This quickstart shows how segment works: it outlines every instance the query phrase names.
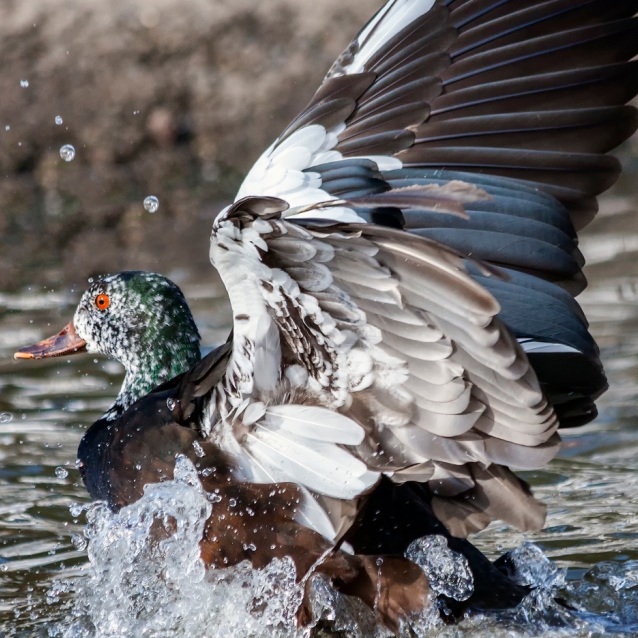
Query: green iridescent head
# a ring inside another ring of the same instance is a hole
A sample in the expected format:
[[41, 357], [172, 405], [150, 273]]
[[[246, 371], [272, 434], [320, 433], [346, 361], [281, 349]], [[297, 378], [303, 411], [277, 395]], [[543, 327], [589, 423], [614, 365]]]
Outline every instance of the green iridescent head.
[[100, 278], [84, 293], [77, 307], [73, 321], [58, 335], [16, 353], [16, 358], [40, 358], [66, 355], [84, 351], [104, 354], [119, 360], [126, 368], [126, 376], [118, 398], [104, 417], [114, 419], [136, 401], [155, 387], [188, 370], [200, 359], [200, 336], [187, 303], [180, 289], [166, 278], [154, 273], [131, 271]]
[[126, 378], [116, 404], [124, 409], [158, 385], [190, 369], [200, 358], [200, 336], [187, 303], [180, 289], [165, 277], [152, 273], [132, 271], [105, 277], [97, 281], [84, 293], [76, 311], [73, 322], [77, 335], [86, 342], [87, 351], [105, 354], [119, 360], [126, 369]]

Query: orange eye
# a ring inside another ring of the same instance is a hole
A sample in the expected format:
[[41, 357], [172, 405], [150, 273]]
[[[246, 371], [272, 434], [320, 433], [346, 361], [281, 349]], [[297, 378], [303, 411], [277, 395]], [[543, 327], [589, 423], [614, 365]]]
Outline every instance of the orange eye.
[[102, 310], [106, 310], [110, 305], [110, 299], [108, 295], [104, 294], [101, 294], [95, 298], [95, 303], [98, 309]]

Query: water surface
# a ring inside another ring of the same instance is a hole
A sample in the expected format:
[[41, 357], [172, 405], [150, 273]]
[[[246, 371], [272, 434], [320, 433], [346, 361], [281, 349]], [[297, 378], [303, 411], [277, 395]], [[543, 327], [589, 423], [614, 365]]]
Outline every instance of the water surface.
[[[458, 628], [437, 630], [440, 635], [561, 635], [590, 636], [612, 632], [625, 635], [638, 635], [638, 363], [638, 228], [636, 207], [631, 200], [618, 196], [605, 200], [602, 213], [583, 239], [582, 248], [589, 261], [588, 274], [591, 286], [581, 299], [601, 348], [612, 387], [600, 402], [600, 416], [594, 424], [566, 435], [563, 451], [545, 470], [525, 475], [550, 508], [546, 526], [540, 533], [521, 534], [496, 523], [473, 540], [492, 557], [531, 540], [560, 568], [566, 568], [566, 584], [561, 595], [581, 610], [566, 621], [536, 622], [531, 614], [527, 623], [521, 615], [509, 620], [475, 619]], [[90, 354], [41, 362], [13, 362], [12, 351], [56, 332], [70, 320], [80, 293], [31, 289], [18, 294], [0, 294], [0, 444], [0, 636], [44, 636], [60, 631], [58, 624], [73, 605], [73, 592], [50, 591], [54, 579], [81, 576], [88, 561], [83, 533], [86, 518], [79, 505], [89, 504], [74, 464], [78, 442], [86, 428], [109, 406], [122, 379], [122, 368], [116, 363]], [[220, 284], [211, 273], [210, 283], [193, 282], [182, 272], [183, 286], [208, 346], [225, 340], [231, 317]]]

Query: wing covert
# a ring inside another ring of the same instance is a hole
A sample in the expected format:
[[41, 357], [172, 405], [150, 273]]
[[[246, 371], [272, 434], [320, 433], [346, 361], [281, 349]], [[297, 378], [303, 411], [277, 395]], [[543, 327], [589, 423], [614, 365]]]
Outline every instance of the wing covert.
[[[227, 287], [235, 316], [233, 351], [225, 376], [215, 389], [208, 411], [208, 434], [241, 463], [247, 480], [300, 483], [320, 499], [355, 500], [375, 485], [381, 472], [400, 482], [418, 480], [429, 484], [435, 497], [434, 506], [457, 534], [477, 528], [461, 526], [462, 512], [473, 506], [480, 521], [496, 516], [525, 529], [542, 524], [545, 509], [528, 494], [525, 487], [509, 470], [541, 467], [558, 451], [558, 422], [521, 347], [497, 317], [501, 307], [491, 294], [468, 275], [462, 257], [434, 241], [375, 225], [286, 220], [286, 204], [276, 199], [246, 199], [232, 206], [215, 221], [210, 255]], [[514, 489], [523, 495], [518, 507], [503, 506]], [[265, 381], [258, 378], [261, 369], [268, 369]], [[460, 199], [469, 197], [464, 189], [457, 189]], [[472, 492], [475, 504], [464, 502]]]
[[[390, 0], [365, 26], [333, 66], [313, 99], [252, 170], [237, 197], [269, 195], [286, 199], [293, 209], [331, 200], [354, 198], [399, 188], [460, 180], [486, 190], [491, 199], [466, 206], [467, 219], [454, 219], [435, 210], [415, 212], [399, 205], [382, 208], [364, 205], [340, 206], [301, 215], [354, 223], [367, 222], [398, 228], [439, 241], [463, 254], [502, 266], [511, 278], [508, 286], [480, 280], [500, 302], [503, 319], [528, 352], [564, 428], [590, 422], [597, 415], [594, 400], [608, 387], [597, 350], [577, 303], [561, 294], [578, 295], [586, 285], [576, 231], [588, 224], [598, 211], [596, 196], [613, 185], [621, 170], [619, 162], [606, 154], [630, 136], [638, 126], [637, 110], [625, 104], [638, 93], [638, 62], [630, 60], [638, 53], [638, 0], [611, 3], [600, 0]], [[561, 383], [550, 371], [561, 368], [579, 383]], [[278, 152], [290, 161], [283, 174]]]

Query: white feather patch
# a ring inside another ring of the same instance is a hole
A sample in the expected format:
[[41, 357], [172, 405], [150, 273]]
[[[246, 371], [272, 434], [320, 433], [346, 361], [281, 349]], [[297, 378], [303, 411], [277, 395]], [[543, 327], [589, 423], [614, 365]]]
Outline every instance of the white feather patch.
[[352, 62], [344, 71], [348, 74], [360, 73], [369, 59], [387, 42], [410, 24], [430, 11], [435, 4], [435, 0], [390, 0], [361, 33], [357, 41], [360, 47], [359, 51]]
[[261, 391], [273, 391], [279, 383], [281, 368], [281, 353], [279, 331], [277, 326], [268, 314], [262, 314], [259, 318], [255, 338], [255, 351], [253, 369], [255, 388]]
[[379, 477], [378, 473], [368, 472], [364, 464], [349, 453], [336, 445], [300, 437], [281, 429], [273, 431], [267, 422], [258, 424], [253, 432], [246, 435], [245, 446], [252, 457], [272, 476], [279, 482], [292, 482], [303, 486], [316, 493], [336, 498], [349, 500], [355, 498], [375, 484]]
[[337, 412], [315, 406], [293, 405], [281, 405], [267, 408], [268, 421], [279, 429], [288, 431], [309, 439], [346, 445], [357, 445], [361, 443], [364, 437], [364, 431], [359, 425], [349, 418]]
[[335, 540], [337, 532], [327, 513], [307, 490], [302, 488], [303, 495], [304, 497], [296, 514], [295, 521], [315, 531], [331, 541]]

